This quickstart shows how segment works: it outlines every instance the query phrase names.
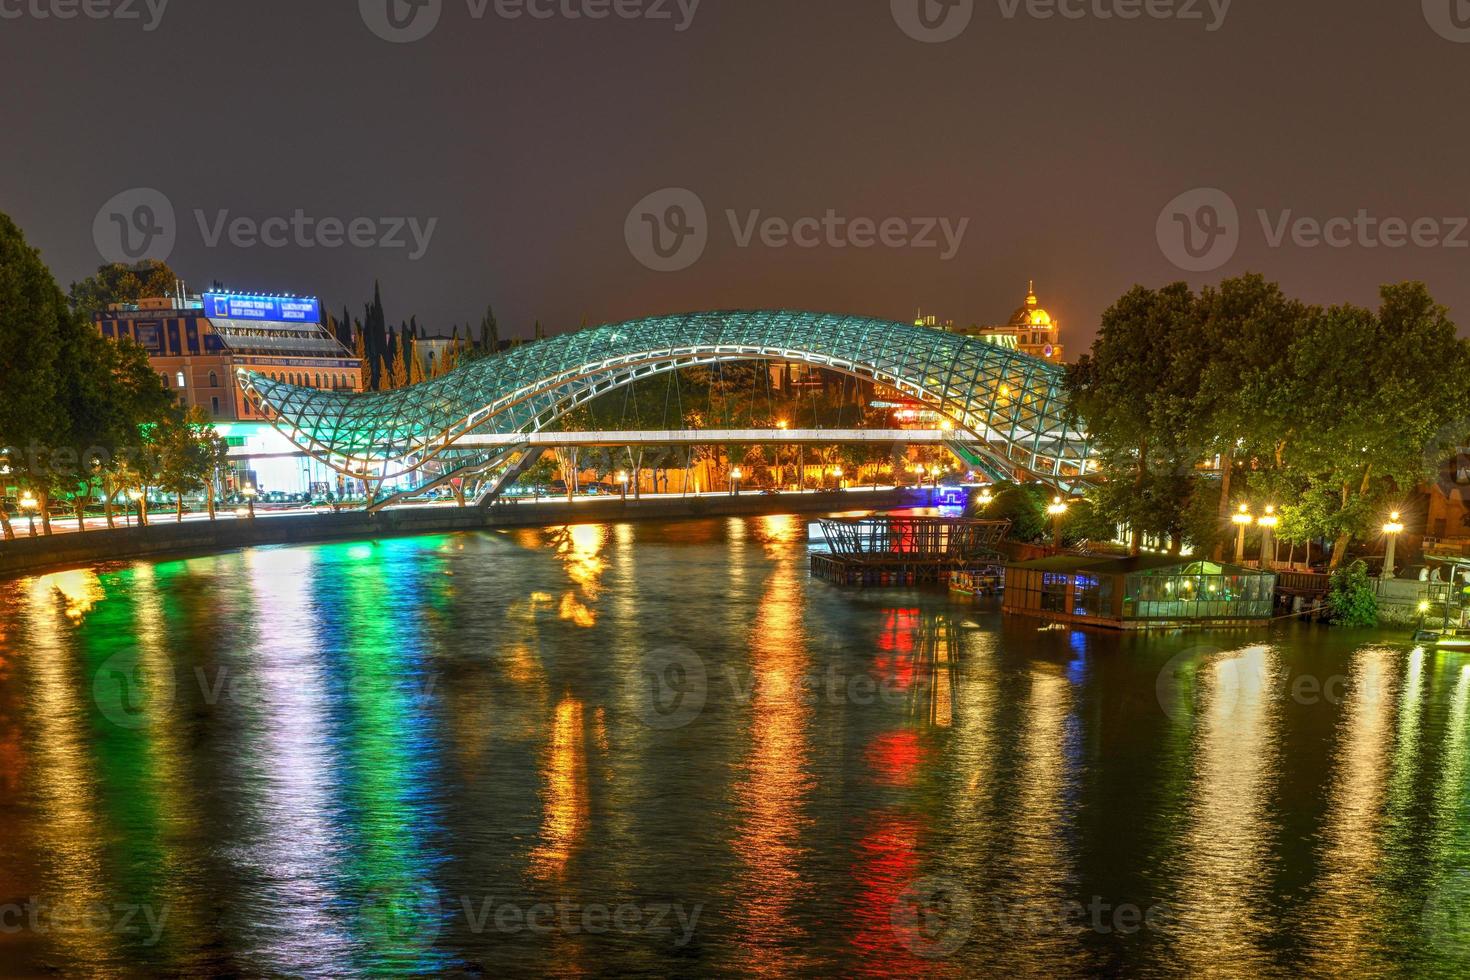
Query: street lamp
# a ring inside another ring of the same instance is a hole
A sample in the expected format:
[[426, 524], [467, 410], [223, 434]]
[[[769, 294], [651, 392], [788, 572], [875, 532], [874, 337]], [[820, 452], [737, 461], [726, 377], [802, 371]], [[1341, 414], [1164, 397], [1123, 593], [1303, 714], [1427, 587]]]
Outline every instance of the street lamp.
[[35, 520], [35, 513], [40, 504], [28, 489], [22, 495], [18, 502], [20, 509], [27, 515], [30, 537], [36, 537]]
[[1261, 559], [1260, 567], [1268, 571], [1274, 568], [1275, 547], [1274, 542], [1274, 532], [1279, 523], [1279, 519], [1275, 512], [1274, 505], [1266, 505], [1264, 515], [1256, 521], [1262, 529]]
[[619, 471], [615, 477], [620, 485], [622, 499], [626, 501], [629, 485], [629, 475], [624, 471]]
[[248, 507], [247, 514], [249, 520], [253, 521], [255, 518], [255, 499], [258, 493], [255, 485], [247, 485], [242, 492], [246, 498]]
[[1254, 518], [1249, 512], [1248, 504], [1242, 504], [1236, 514], [1232, 516], [1231, 520], [1237, 527], [1238, 531], [1235, 555], [1235, 562], [1238, 566], [1244, 563], [1246, 539], [1246, 531], [1254, 522]]
[[740, 490], [740, 483], [743, 478], [743, 470], [739, 467], [734, 467], [731, 472], [731, 490], [733, 496], [739, 496]]
[[844, 473], [842, 466], [838, 466], [833, 469], [834, 482], [837, 489], [841, 489]]
[[1387, 540], [1384, 562], [1381, 579], [1394, 579], [1395, 552], [1396, 540], [1399, 534], [1403, 532], [1404, 526], [1400, 519], [1400, 513], [1396, 511], [1391, 514], [1388, 522], [1382, 528]]
[[1064, 517], [1068, 510], [1068, 506], [1061, 496], [1057, 495], [1047, 509], [1047, 513], [1052, 517], [1053, 527], [1053, 546], [1059, 552], [1062, 548], [1062, 524]]
[[990, 488], [987, 485], [980, 493], [977, 498], [977, 502], [982, 510], [986, 509], [994, 502], [994, 496]]

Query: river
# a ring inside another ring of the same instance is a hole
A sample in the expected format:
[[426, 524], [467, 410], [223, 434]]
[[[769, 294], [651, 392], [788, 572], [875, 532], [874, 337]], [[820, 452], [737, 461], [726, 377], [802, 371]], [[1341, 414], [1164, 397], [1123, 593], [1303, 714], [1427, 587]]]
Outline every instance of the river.
[[281, 548], [78, 570], [0, 584], [0, 974], [165, 975], [971, 975], [1451, 975], [1470, 966], [1470, 655], [1415, 649], [1402, 632], [1348, 632], [1296, 624], [1233, 632], [1118, 635], [1053, 628], [934, 591], [842, 591], [809, 578], [806, 519], [771, 517], [587, 526]]

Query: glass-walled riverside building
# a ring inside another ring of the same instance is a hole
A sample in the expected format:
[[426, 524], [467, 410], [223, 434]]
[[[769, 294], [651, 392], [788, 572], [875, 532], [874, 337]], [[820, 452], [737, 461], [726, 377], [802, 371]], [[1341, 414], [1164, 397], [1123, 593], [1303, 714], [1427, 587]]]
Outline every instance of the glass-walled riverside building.
[[319, 302], [312, 298], [221, 292], [195, 296], [147, 298], [135, 303], [115, 304], [94, 319], [103, 337], [132, 339], [147, 351], [151, 365], [180, 404], [205, 409], [231, 448], [232, 467], [221, 492], [237, 491], [251, 485], [261, 494], [317, 495], [353, 493], [358, 487], [346, 487], [335, 472], [309, 457], [262, 419], [237, 383], [237, 369], [247, 369], [288, 384], [351, 393], [361, 390], [361, 361], [322, 326]]
[[1189, 558], [1149, 555], [1125, 558], [1063, 555], [1006, 566], [1003, 611], [1051, 620], [1120, 629], [1164, 628], [1183, 625], [1234, 625], [1271, 619], [1276, 576], [1268, 572]]

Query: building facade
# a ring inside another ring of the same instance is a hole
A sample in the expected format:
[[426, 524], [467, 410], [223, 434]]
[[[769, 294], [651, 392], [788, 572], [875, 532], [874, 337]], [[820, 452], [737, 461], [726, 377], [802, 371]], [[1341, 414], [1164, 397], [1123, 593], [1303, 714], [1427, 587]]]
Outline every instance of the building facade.
[[1026, 299], [1005, 324], [960, 326], [953, 321], [940, 321], [936, 316], [919, 313], [914, 325], [961, 334], [1057, 364], [1064, 362], [1064, 347], [1060, 338], [1060, 324], [1039, 302], [1033, 282], [1029, 284]]
[[361, 361], [322, 326], [319, 302], [313, 298], [208, 292], [201, 296], [147, 298], [134, 303], [115, 304], [93, 319], [103, 337], [131, 340], [143, 347], [164, 385], [182, 405], [201, 408], [214, 419], [219, 433], [231, 446], [232, 468], [220, 490], [228, 494], [250, 486], [262, 495], [317, 496], [346, 493], [336, 473], [303, 454], [263, 419], [238, 385], [236, 371], [244, 369], [295, 385], [353, 393], [362, 389]]

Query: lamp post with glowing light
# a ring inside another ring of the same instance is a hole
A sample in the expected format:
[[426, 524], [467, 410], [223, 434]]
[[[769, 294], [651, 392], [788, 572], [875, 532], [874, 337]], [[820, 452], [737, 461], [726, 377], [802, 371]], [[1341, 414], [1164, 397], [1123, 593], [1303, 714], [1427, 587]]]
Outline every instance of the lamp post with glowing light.
[[142, 505], [144, 495], [142, 491], [138, 489], [128, 491], [127, 496], [131, 503], [130, 510], [136, 510], [136, 522], [130, 512], [129, 519], [130, 524], [135, 523], [139, 526], [143, 526], [144, 520]]
[[29, 528], [29, 534], [32, 538], [37, 536], [35, 526], [35, 514], [39, 506], [39, 502], [28, 489], [22, 495], [18, 502], [20, 509], [27, 517]]
[[1274, 536], [1275, 528], [1280, 524], [1273, 505], [1267, 505], [1263, 516], [1259, 518], [1257, 522], [1262, 529], [1261, 561], [1260, 568], [1270, 571], [1274, 566], [1275, 549]]
[[1058, 551], [1062, 551], [1062, 522], [1068, 510], [1068, 505], [1059, 494], [1048, 507], [1046, 512], [1052, 517], [1053, 531], [1053, 548]]
[[1249, 512], [1249, 506], [1243, 503], [1237, 513], [1231, 519], [1238, 529], [1235, 556], [1235, 563], [1239, 565], [1244, 564], [1246, 539], [1246, 531], [1254, 522], [1254, 518]]
[[833, 468], [834, 484], [835, 488], [839, 490], [843, 488], [843, 481], [845, 470], [840, 466], [838, 466]]
[[247, 515], [249, 520], [254, 521], [255, 517], [255, 499], [258, 494], [257, 488], [253, 485], [247, 485], [242, 491], [247, 501]]
[[740, 467], [736, 467], [731, 470], [730, 476], [731, 482], [731, 495], [738, 497], [740, 494], [740, 484], [743, 478], [743, 471]]
[[1382, 579], [1394, 579], [1395, 554], [1396, 538], [1404, 531], [1404, 525], [1401, 521], [1399, 512], [1395, 511], [1391, 514], [1388, 522], [1384, 524], [1382, 529], [1387, 539], [1384, 563], [1381, 575]]
[[620, 487], [621, 499], [626, 501], [629, 487], [629, 475], [624, 471], [619, 471], [616, 475], [616, 479]]
[[976, 499], [976, 501], [981, 511], [985, 511], [994, 501], [994, 496], [989, 486], [981, 490]]

